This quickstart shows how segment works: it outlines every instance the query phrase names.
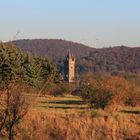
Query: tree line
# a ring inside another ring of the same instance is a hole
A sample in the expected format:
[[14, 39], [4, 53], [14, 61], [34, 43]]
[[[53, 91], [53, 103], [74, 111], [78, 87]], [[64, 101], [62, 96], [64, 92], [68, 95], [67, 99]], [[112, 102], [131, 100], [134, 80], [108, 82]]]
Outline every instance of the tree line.
[[14, 47], [14, 45], [10, 43], [6, 44], [1, 43], [0, 46], [0, 88], [4, 88], [8, 86], [11, 82], [15, 82], [16, 83], [25, 85], [31, 87], [37, 88], [41, 88], [44, 83], [49, 82], [47, 83], [52, 83], [56, 82], [57, 78], [57, 70], [55, 66], [45, 57], [41, 58], [42, 57], [37, 57], [33, 55], [30, 53], [25, 53], [21, 52], [19, 48]]

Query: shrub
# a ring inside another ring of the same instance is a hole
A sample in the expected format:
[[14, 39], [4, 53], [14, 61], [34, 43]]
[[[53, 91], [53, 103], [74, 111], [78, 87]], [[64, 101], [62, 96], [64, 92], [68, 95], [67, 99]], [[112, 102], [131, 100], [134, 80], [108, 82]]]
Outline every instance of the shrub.
[[136, 86], [135, 84], [131, 84], [131, 87], [130, 85], [129, 90], [126, 97], [124, 101], [125, 104], [129, 106], [140, 106], [140, 87]]
[[55, 84], [48, 89], [47, 88], [45, 94], [53, 95], [54, 96], [58, 96], [66, 94], [71, 94], [72, 90], [72, 89], [71, 85], [70, 85], [66, 83], [58, 83], [60, 84]]
[[18, 125], [20, 122], [26, 115], [28, 111], [29, 107], [29, 105], [25, 97], [21, 92], [21, 88], [15, 86], [11, 86], [11, 87], [7, 89], [4, 93], [3, 98], [1, 105], [0, 114], [0, 134], [3, 138], [4, 136], [10, 140], [14, 140], [14, 138], [16, 135], [18, 131], [19, 127]]
[[85, 85], [81, 87], [81, 95], [84, 100], [89, 103], [91, 107], [99, 108], [104, 109], [109, 103], [111, 99], [112, 101], [112, 98], [113, 94], [108, 90], [100, 86], [88, 84], [89, 85]]
[[91, 107], [99, 108], [103, 109], [107, 106], [118, 106], [136, 104], [136, 103], [139, 104], [140, 102], [140, 92], [139, 87], [133, 84], [122, 77], [112, 76], [111, 76], [99, 81], [95, 80], [85, 81], [81, 81], [79, 90], [80, 94], [85, 101], [90, 104]]

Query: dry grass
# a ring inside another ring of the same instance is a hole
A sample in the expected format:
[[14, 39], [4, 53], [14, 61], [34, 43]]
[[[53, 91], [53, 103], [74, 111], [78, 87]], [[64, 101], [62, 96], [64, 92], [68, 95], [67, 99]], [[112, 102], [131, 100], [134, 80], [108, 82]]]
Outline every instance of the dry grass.
[[[35, 95], [25, 95], [29, 97], [32, 104], [30, 110], [25, 118], [21, 122], [19, 125], [19, 130], [16, 135], [15, 140], [140, 140], [140, 114], [135, 114], [120, 112], [109, 113], [99, 110], [91, 110], [87, 109], [87, 105], [81, 104], [81, 100], [79, 97], [75, 96], [53, 97], [38, 97]], [[126, 111], [135, 111], [140, 110], [140, 108], [127, 108]]]
[[127, 115], [118, 113], [113, 115], [102, 115], [92, 116], [90, 111], [83, 113], [77, 113], [71, 112], [67, 113], [55, 112], [55, 108], [54, 110], [50, 110], [45, 112], [30, 111], [24, 120], [21, 124], [21, 132], [17, 139], [30, 140], [124, 140], [129, 138], [130, 139], [139, 140], [140, 138], [140, 115]]
[[87, 104], [84, 104], [81, 98], [77, 96], [65, 95], [66, 96], [61, 96], [57, 97], [49, 96], [45, 97], [45, 96], [36, 97], [36, 100], [33, 100], [33, 102], [32, 109], [40, 111], [52, 110], [55, 109], [57, 111], [63, 112], [71, 110], [81, 111], [87, 108], [88, 107]]

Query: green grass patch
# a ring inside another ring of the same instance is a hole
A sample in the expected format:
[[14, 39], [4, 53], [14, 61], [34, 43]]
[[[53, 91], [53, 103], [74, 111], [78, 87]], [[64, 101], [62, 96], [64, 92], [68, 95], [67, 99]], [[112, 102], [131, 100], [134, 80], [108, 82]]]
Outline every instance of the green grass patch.
[[76, 96], [67, 95], [67, 96], [51, 97], [44, 97], [46, 96], [37, 97], [36, 104], [34, 104], [33, 108], [40, 109], [40, 110], [51, 109], [55, 109], [60, 111], [71, 110], [76, 110], [78, 111], [86, 109], [88, 106], [84, 103], [80, 97]]
[[140, 107], [126, 107], [121, 110], [122, 113], [135, 114], [140, 114]]

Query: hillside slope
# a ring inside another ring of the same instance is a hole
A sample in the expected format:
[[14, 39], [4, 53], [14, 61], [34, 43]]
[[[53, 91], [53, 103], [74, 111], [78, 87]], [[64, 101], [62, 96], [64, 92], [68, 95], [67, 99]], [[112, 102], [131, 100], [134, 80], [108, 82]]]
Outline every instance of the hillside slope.
[[93, 52], [92, 52], [87, 56], [86, 57], [82, 57], [81, 62], [80, 60], [80, 65], [85, 67], [82, 68], [85, 69], [85, 68], [90, 71], [103, 71], [111, 73], [115, 73], [114, 74], [119, 72], [123, 73], [126, 72], [130, 72], [134, 73], [135, 72], [140, 71], [140, 47], [136, 48], [131, 48], [123, 46], [117, 46], [119, 47], [105, 48], [101, 49], [97, 49]]
[[56, 63], [60, 71], [64, 70], [63, 69], [63, 61], [69, 49], [76, 57], [76, 64], [77, 71], [78, 73], [85, 72], [103, 72], [116, 73], [133, 72], [140, 71], [140, 47], [135, 48], [131, 48], [123, 46], [114, 47], [108, 48], [97, 49], [86, 46], [81, 44], [63, 40], [51, 39], [36, 39], [32, 40], [20, 40], [12, 42], [17, 46], [17, 47], [26, 52], [30, 52], [36, 55], [41, 56], [46, 56], [51, 59], [54, 63]]
[[26, 52], [31, 52], [36, 55], [41, 56], [46, 56], [53, 60], [54, 61], [55, 59], [64, 58], [67, 54], [70, 49], [74, 54], [78, 58], [84, 55], [87, 55], [94, 50], [94, 49], [82, 44], [76, 43], [69, 41], [53, 39], [34, 39], [32, 40], [21, 40], [13, 41], [14, 44], [21, 49]]

